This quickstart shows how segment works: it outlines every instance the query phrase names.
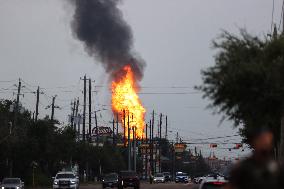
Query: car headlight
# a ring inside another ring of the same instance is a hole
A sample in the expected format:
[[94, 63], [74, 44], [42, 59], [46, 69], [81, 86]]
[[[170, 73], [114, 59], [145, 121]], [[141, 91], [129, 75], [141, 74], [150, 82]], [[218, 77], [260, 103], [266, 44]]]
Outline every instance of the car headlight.
[[53, 183], [54, 185], [58, 185], [58, 181], [54, 181]]
[[16, 188], [17, 189], [19, 189], [18, 185]]
[[103, 182], [106, 180], [102, 179], [102, 183]]
[[71, 184], [76, 184], [76, 181], [71, 181]]
[[5, 187], [1, 187], [1, 189], [5, 189]]

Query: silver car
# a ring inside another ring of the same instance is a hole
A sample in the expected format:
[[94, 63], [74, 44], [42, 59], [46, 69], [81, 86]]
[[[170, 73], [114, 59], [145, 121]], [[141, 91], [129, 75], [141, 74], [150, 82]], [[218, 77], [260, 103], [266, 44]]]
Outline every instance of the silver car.
[[73, 189], [78, 189], [79, 187], [79, 178], [75, 176], [76, 175], [72, 172], [58, 172], [54, 178], [53, 183], [53, 189], [60, 189], [64, 188]]
[[165, 177], [163, 173], [156, 173], [153, 180], [155, 184], [156, 183], [165, 183]]
[[4, 178], [2, 181], [1, 185], [1, 189], [23, 189], [24, 187], [24, 182], [22, 182], [20, 178]]

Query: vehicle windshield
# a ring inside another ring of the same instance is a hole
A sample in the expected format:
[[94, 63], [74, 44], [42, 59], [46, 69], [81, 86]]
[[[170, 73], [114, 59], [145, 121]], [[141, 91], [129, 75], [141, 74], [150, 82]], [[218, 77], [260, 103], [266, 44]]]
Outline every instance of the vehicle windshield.
[[2, 183], [5, 184], [20, 184], [21, 180], [20, 182], [20, 179], [14, 178], [5, 178], [7, 179], [3, 179]]
[[159, 177], [163, 177], [165, 175], [161, 173], [158, 173], [154, 176]]
[[117, 179], [118, 177], [118, 175], [116, 174], [108, 174], [104, 176], [104, 179], [109, 180]]
[[203, 189], [224, 189], [226, 185], [226, 183], [216, 183], [218, 184], [214, 183], [205, 183], [202, 188]]
[[187, 176], [187, 174], [185, 173], [177, 173], [176, 176]]
[[61, 174], [57, 174], [56, 179], [67, 178], [73, 178], [71, 179], [75, 178], [75, 175], [70, 173], [61, 173], [63, 174], [59, 173]]
[[136, 172], [128, 171], [122, 171], [121, 173], [120, 171], [120, 176], [136, 176], [137, 175]]

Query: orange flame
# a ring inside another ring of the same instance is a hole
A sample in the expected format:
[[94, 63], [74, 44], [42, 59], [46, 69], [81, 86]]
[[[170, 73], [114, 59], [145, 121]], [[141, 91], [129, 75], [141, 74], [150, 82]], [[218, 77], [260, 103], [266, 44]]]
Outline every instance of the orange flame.
[[[137, 86], [133, 71], [129, 65], [126, 66], [121, 69], [125, 74], [118, 80], [112, 81], [111, 89], [112, 91], [112, 109], [114, 113], [119, 115], [120, 121], [123, 127], [125, 121], [125, 128], [123, 128], [125, 131], [125, 136], [128, 137], [128, 116], [129, 118], [129, 127], [132, 129], [134, 126], [136, 131], [135, 133], [137, 138], [143, 138], [144, 134], [144, 125], [145, 127], [144, 118], [146, 110], [142, 105], [138, 95], [139, 89], [135, 86]], [[130, 138], [132, 139], [134, 135], [130, 134]], [[125, 120], [123, 113], [125, 110]]]

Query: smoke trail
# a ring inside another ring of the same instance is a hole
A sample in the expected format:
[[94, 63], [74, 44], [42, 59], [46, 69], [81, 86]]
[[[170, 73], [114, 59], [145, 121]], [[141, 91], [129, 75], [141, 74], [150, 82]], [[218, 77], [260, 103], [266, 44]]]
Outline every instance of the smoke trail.
[[119, 74], [121, 74], [122, 67], [126, 65], [130, 65], [135, 74], [135, 79], [140, 80], [143, 76], [143, 72], [145, 64], [141, 58], [132, 52], [133, 44], [133, 38], [131, 29], [123, 18], [122, 13], [117, 6], [120, 0], [73, 0], [72, 2], [75, 7], [75, 11], [72, 23], [72, 27], [74, 36], [84, 43], [85, 49], [88, 54], [93, 57], [99, 59], [102, 63], [105, 69], [111, 76], [111, 78], [119, 78]]

